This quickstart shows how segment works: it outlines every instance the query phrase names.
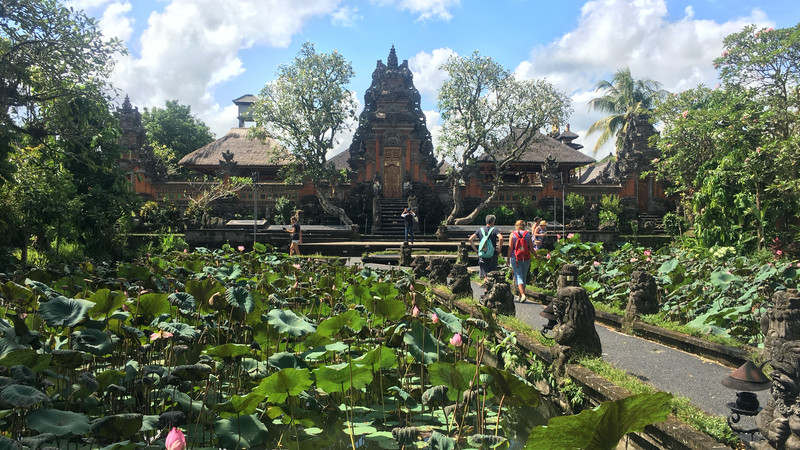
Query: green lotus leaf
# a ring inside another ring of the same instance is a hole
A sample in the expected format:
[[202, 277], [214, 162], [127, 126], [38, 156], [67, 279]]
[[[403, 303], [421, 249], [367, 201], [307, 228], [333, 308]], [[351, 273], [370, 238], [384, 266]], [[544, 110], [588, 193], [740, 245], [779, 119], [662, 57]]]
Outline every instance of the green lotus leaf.
[[499, 397], [505, 397], [504, 404], [515, 405], [524, 405], [534, 407], [539, 406], [541, 400], [538, 390], [533, 386], [515, 374], [508, 371], [489, 366], [481, 366], [481, 372], [491, 376], [492, 380], [490, 385], [493, 393]]
[[153, 273], [146, 267], [130, 263], [121, 263], [117, 268], [117, 278], [124, 278], [130, 280], [149, 280]]
[[378, 347], [366, 353], [361, 357], [354, 361], [356, 364], [370, 367], [372, 370], [393, 368], [397, 366], [398, 362], [397, 354], [394, 349], [379, 345]]
[[249, 394], [244, 396], [238, 395], [233, 395], [228, 403], [214, 405], [214, 409], [218, 411], [221, 418], [225, 418], [253, 414], [256, 410], [259, 404], [264, 401], [265, 397], [256, 392], [252, 392]]
[[440, 359], [440, 352], [444, 352], [447, 346], [438, 342], [432, 333], [431, 330], [424, 326], [418, 321], [411, 322], [411, 332], [406, 332], [403, 336], [403, 340], [408, 346], [408, 350], [418, 363], [430, 364]]
[[[225, 287], [218, 281], [212, 278], [207, 278], [202, 280], [190, 280], [186, 282], [185, 291], [194, 297], [197, 303], [203, 305], [207, 305], [211, 296], [217, 293], [222, 293], [225, 291]], [[201, 310], [206, 309], [202, 306], [201, 306]]]
[[79, 351], [67, 349], [57, 349], [52, 351], [52, 363], [54, 366], [61, 367], [65, 369], [73, 369], [78, 367], [85, 362], [83, 357], [84, 353]]
[[49, 368], [52, 355], [48, 354], [39, 353], [35, 350], [28, 348], [20, 348], [6, 353], [0, 360], [0, 366], [8, 367], [17, 366], [24, 366], [36, 372], [41, 372]]
[[462, 392], [469, 390], [476, 373], [476, 369], [475, 365], [464, 361], [458, 361], [453, 363], [438, 362], [431, 364], [428, 368], [430, 383], [434, 385], [443, 385], [448, 386], [448, 398], [453, 401], [460, 397]]
[[90, 422], [89, 417], [83, 414], [70, 411], [55, 409], [45, 409], [41, 408], [29, 413], [27, 417], [29, 427], [34, 430], [40, 433], [51, 433], [57, 436], [63, 436], [69, 434], [77, 436], [83, 435], [89, 432], [90, 428]]
[[196, 301], [194, 297], [187, 292], [176, 292], [169, 295], [168, 298], [169, 303], [178, 307], [181, 312], [185, 314], [188, 314], [195, 311], [197, 307]]
[[40, 403], [49, 403], [50, 399], [48, 396], [33, 387], [21, 385], [12, 385], [7, 387], [0, 392], [0, 398], [1, 398], [8, 403], [16, 407], [29, 408]]
[[469, 444], [474, 446], [478, 446], [482, 448], [486, 447], [491, 448], [498, 448], [502, 446], [508, 447], [508, 441], [505, 437], [501, 436], [478, 434], [477, 434], [466, 437]]
[[415, 427], [397, 427], [392, 430], [392, 434], [397, 442], [402, 446], [413, 446], [417, 440], [419, 436], [420, 430]]
[[242, 275], [242, 270], [239, 264], [232, 264], [219, 267], [207, 266], [203, 268], [204, 275], [205, 274], [215, 278], [223, 280], [231, 281], [235, 280]]
[[28, 367], [24, 365], [15, 365], [10, 368], [9, 372], [12, 378], [20, 384], [30, 385], [34, 385], [37, 380], [36, 374]]
[[39, 314], [49, 326], [60, 326], [73, 327], [86, 318], [88, 312], [95, 304], [87, 300], [73, 299], [69, 299], [63, 296], [58, 296], [39, 304]]
[[134, 315], [145, 318], [148, 321], [163, 314], [170, 314], [170, 306], [167, 294], [151, 293], [141, 295], [136, 299], [131, 300], [129, 304]]
[[285, 368], [271, 375], [262, 381], [254, 391], [263, 396], [268, 397], [269, 402], [276, 404], [282, 404], [290, 396], [296, 396], [312, 385], [313, 381], [310, 371], [306, 369]]
[[267, 314], [269, 324], [277, 329], [280, 334], [286, 333], [291, 336], [298, 337], [315, 331], [315, 326], [298, 316], [292, 310], [274, 309]]
[[313, 371], [318, 387], [327, 393], [346, 392], [352, 387], [355, 389], [362, 389], [373, 380], [373, 373], [367, 366], [359, 366], [352, 364], [343, 363], [343, 364], [324, 366], [318, 368]]
[[428, 441], [428, 445], [430, 449], [435, 450], [455, 450], [455, 440], [435, 430], [431, 435]]
[[204, 380], [208, 378], [212, 371], [211, 367], [205, 364], [194, 364], [190, 365], [185, 365], [177, 366], [172, 370], [171, 374], [184, 380], [195, 381]]
[[[144, 432], [156, 430], [162, 427], [159, 424], [160, 419], [159, 415], [143, 415], [142, 422], [142, 426], [139, 432]], [[175, 426], [169, 424], [166, 426]], [[168, 414], [167, 412], [163, 414]]]
[[133, 437], [141, 429], [143, 422], [143, 415], [135, 413], [127, 413], [102, 417], [91, 423], [91, 431], [96, 435], [104, 439], [112, 440], [123, 439], [127, 439]]
[[[0, 337], [0, 358], [2, 358], [14, 351], [19, 350], [33, 350], [18, 343], [11, 337], [7, 336], [2, 336], [4, 337]], [[10, 365], [15, 365], [14, 363]]]
[[247, 313], [253, 312], [255, 308], [254, 300], [251, 292], [243, 287], [239, 286], [230, 287], [226, 292], [226, 298], [229, 304]]
[[462, 322], [458, 317], [437, 307], [433, 309], [442, 323], [447, 326], [450, 331], [454, 333], [463, 333], [463, 329]]
[[106, 390], [110, 385], [118, 383], [125, 377], [125, 372], [120, 370], [113, 369], [109, 369], [102, 372], [95, 377], [98, 383], [98, 390], [102, 392]]
[[328, 318], [321, 322], [317, 328], [317, 332], [322, 336], [329, 337], [338, 333], [346, 326], [358, 331], [366, 324], [366, 320], [362, 317], [358, 311], [354, 310], [349, 310], [345, 312]]
[[254, 358], [243, 358], [241, 361], [241, 368], [250, 378], [255, 380], [264, 378], [268, 375], [269, 367], [266, 362], [260, 361]]
[[426, 390], [422, 395], [421, 399], [423, 404], [431, 406], [440, 406], [448, 403], [448, 394], [449, 388], [445, 385], [436, 385]]
[[114, 349], [115, 345], [119, 342], [119, 338], [103, 331], [94, 329], [83, 329], [72, 333], [72, 346], [73, 350], [83, 351], [98, 356], [102, 356], [110, 354]]
[[0, 293], [6, 301], [23, 305], [28, 305], [33, 300], [34, 292], [32, 289], [27, 288], [12, 281], [8, 281], [0, 286]]
[[[19, 441], [27, 447], [31, 448], [33, 450], [37, 450], [45, 444], [50, 442], [58, 438], [58, 436], [52, 433], [42, 433], [37, 435], [29, 437], [21, 438]], [[0, 448], [4, 448], [1, 443]], [[54, 448], [52, 447], [45, 447], [48, 448]]]
[[536, 427], [529, 436], [525, 449], [579, 448], [614, 449], [625, 434], [642, 430], [648, 425], [666, 420], [671, 410], [669, 404], [672, 394], [663, 392], [632, 395], [619, 400], [605, 402], [593, 409], [587, 409], [576, 415], [554, 417], [549, 420], [547, 425]]
[[353, 303], [364, 303], [368, 299], [372, 297], [368, 287], [362, 284], [351, 284], [346, 288], [345, 295], [347, 300]]
[[382, 299], [395, 299], [399, 295], [399, 291], [392, 283], [384, 281], [375, 283], [371, 286], [372, 295], [376, 295]]
[[388, 297], [384, 298], [376, 296], [367, 299], [364, 304], [369, 311], [377, 318], [382, 320], [372, 320], [376, 324], [380, 324], [386, 321], [396, 321], [406, 315], [406, 305], [400, 300]]
[[[334, 342], [323, 345], [315, 346], [314, 348], [303, 353], [302, 356], [305, 360], [315, 361], [325, 357], [333, 353], [338, 354], [344, 354], [349, 350], [349, 346], [343, 342], [339, 341], [340, 342]], [[313, 339], [313, 337], [318, 337], [324, 342], [330, 338], [323, 338], [317, 334], [310, 334], [305, 343], [309, 345], [314, 345], [318, 339]]]
[[269, 366], [279, 369], [291, 368], [300, 369], [307, 369], [308, 367], [304, 360], [294, 354], [289, 352], [283, 352], [274, 354], [268, 358], [268, 362]]
[[404, 405], [409, 408], [414, 408], [417, 404], [417, 402], [413, 396], [398, 386], [391, 386], [387, 389], [392, 392], [400, 399], [401, 399]]
[[188, 340], [192, 340], [199, 336], [200, 332], [192, 325], [180, 322], [159, 322], [156, 328], [172, 333], [174, 335]]
[[249, 354], [251, 350], [249, 346], [242, 344], [227, 343], [227, 344], [219, 345], [211, 348], [206, 351], [206, 354], [212, 357], [227, 358], [237, 357]]
[[262, 445], [269, 432], [266, 427], [255, 415], [247, 415], [245, 416], [235, 417], [219, 420], [215, 423], [215, 433], [217, 437], [219, 446], [230, 449], [237, 448], [253, 448]]
[[44, 283], [30, 279], [26, 279], [24, 284], [34, 291], [45, 297], [49, 299], [57, 297], [61, 295], [60, 293]]
[[666, 275], [670, 273], [676, 269], [679, 265], [679, 261], [676, 257], [666, 261], [659, 267], [658, 272], [659, 275]]
[[89, 311], [89, 316], [92, 317], [107, 316], [121, 308], [126, 300], [126, 297], [124, 293], [119, 291], [112, 291], [108, 289], [100, 289], [87, 299], [95, 304]]

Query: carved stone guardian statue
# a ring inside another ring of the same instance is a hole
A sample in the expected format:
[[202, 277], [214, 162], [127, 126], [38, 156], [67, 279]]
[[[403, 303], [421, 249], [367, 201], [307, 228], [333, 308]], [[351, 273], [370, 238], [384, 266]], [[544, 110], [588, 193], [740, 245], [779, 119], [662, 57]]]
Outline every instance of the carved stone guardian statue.
[[486, 286], [486, 291], [480, 299], [480, 303], [485, 306], [492, 308], [498, 314], [514, 316], [516, 314], [515, 305], [513, 299], [513, 295], [510, 284], [507, 282], [503, 273], [499, 271], [493, 271], [488, 274]]
[[595, 328], [595, 310], [586, 292], [582, 287], [574, 286], [566, 286], [558, 289], [556, 298], [553, 302], [553, 308], [557, 323], [552, 332], [553, 337], [557, 344], [551, 348], [551, 353], [554, 357], [554, 364], [557, 369], [557, 373], [562, 373], [564, 365], [574, 356], [580, 353], [596, 356], [600, 356], [602, 352], [602, 347], [600, 339]]
[[463, 264], [469, 266], [469, 249], [466, 242], [462, 241], [458, 243], [457, 257], [457, 261], [456, 259], [457, 264]]
[[427, 273], [428, 268], [428, 264], [424, 256], [419, 255], [414, 258], [411, 264], [416, 280], [426, 276], [428, 272]]
[[400, 265], [406, 267], [411, 266], [412, 262], [412, 246], [406, 243], [402, 243], [400, 248], [401, 252], [400, 257]]
[[765, 336], [764, 350], [773, 369], [769, 377], [773, 380], [771, 390], [772, 398], [754, 420], [760, 432], [767, 440], [754, 443], [754, 447], [760, 450], [778, 449], [795, 450], [800, 449], [800, 297], [796, 288], [790, 290], [777, 292], [773, 296], [773, 305], [762, 319], [761, 325]]
[[658, 312], [658, 294], [656, 281], [654, 277], [647, 272], [642, 270], [637, 270], [632, 273], [631, 281], [629, 283], [630, 292], [629, 298], [622, 324], [622, 329], [629, 334], [636, 319], [641, 315], [652, 314]]
[[457, 263], [454, 264], [450, 273], [450, 282], [449, 287], [453, 295], [457, 296], [468, 295], [472, 296], [472, 290], [470, 278], [466, 264]]
[[445, 258], [432, 258], [430, 261], [430, 268], [428, 276], [429, 279], [432, 284], [440, 284], [447, 285], [447, 278], [451, 270], [451, 264], [449, 260]]
[[570, 264], [563, 264], [559, 270], [559, 274], [556, 283], [556, 287], [557, 291], [565, 287], [570, 286], [579, 286], [578, 277], [578, 269], [576, 265]]

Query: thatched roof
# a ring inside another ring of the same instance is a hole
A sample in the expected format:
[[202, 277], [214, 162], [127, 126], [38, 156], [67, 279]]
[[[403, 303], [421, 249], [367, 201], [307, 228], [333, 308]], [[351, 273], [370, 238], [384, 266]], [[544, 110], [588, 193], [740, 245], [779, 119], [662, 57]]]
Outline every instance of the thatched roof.
[[332, 157], [328, 158], [328, 163], [333, 164], [336, 170], [340, 170], [345, 169], [349, 170], [350, 169], [348, 161], [350, 156], [350, 151], [346, 149], [337, 154]]
[[229, 152], [234, 155], [233, 161], [237, 162], [239, 167], [260, 167], [284, 165], [288, 163], [287, 159], [276, 159], [277, 142], [268, 139], [265, 144], [257, 139], [247, 139], [248, 128], [233, 128], [223, 137], [185, 156], [179, 161], [179, 165], [187, 167], [194, 170], [211, 169], [219, 167], [220, 161], [224, 160], [223, 153]]
[[[539, 163], [543, 165], [548, 155], [552, 155], [561, 164], [569, 164], [582, 165], [594, 163], [595, 159], [578, 151], [571, 147], [552, 137], [537, 132], [537, 137], [529, 144], [527, 149], [519, 161], [525, 163]], [[487, 161], [488, 157], [484, 155], [480, 160]], [[521, 137], [518, 141], [522, 141]]]
[[603, 184], [603, 173], [605, 170], [607, 178], [614, 178], [616, 174], [615, 160], [609, 158], [609, 159], [588, 166], [584, 168], [578, 183], [585, 184]]

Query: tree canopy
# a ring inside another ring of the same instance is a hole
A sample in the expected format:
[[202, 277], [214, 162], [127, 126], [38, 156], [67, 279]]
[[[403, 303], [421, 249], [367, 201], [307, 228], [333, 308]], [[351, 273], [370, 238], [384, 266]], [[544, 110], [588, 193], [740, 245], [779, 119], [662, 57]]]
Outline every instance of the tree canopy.
[[251, 111], [252, 117], [256, 124], [250, 131], [252, 137], [275, 139], [289, 154], [293, 161], [283, 173], [288, 181], [307, 180], [313, 183], [316, 195], [325, 212], [339, 217], [343, 224], [351, 225], [352, 221], [343, 209], [333, 204], [330, 199], [334, 188], [343, 177], [327, 160], [327, 154], [338, 144], [341, 133], [351, 128], [355, 121], [356, 100], [352, 92], [346, 88], [354, 74], [351, 63], [336, 51], [329, 54], [318, 53], [312, 43], [306, 42], [293, 62], [279, 67], [276, 80], [265, 85]]
[[153, 146], [162, 145], [173, 151], [176, 160], [213, 141], [214, 137], [209, 128], [203, 121], [192, 115], [190, 106], [179, 104], [177, 100], [167, 100], [164, 108], [154, 107], [145, 110], [142, 114], [142, 122], [149, 141]]
[[[451, 56], [442, 68], [450, 75], [439, 91], [438, 106], [443, 122], [440, 143], [437, 153], [453, 163], [453, 169], [449, 175], [454, 203], [453, 209], [446, 221], [450, 224], [470, 223], [497, 195], [503, 175], [512, 164], [520, 159], [530, 144], [543, 137], [539, 131], [547, 125], [563, 123], [571, 112], [571, 99], [545, 80], [516, 80], [508, 70], [491, 58], [482, 56], [476, 51], [469, 57]], [[495, 165], [494, 187], [488, 198], [465, 217], [458, 217], [462, 208], [461, 184], [470, 178], [479, 158], [484, 158]]]

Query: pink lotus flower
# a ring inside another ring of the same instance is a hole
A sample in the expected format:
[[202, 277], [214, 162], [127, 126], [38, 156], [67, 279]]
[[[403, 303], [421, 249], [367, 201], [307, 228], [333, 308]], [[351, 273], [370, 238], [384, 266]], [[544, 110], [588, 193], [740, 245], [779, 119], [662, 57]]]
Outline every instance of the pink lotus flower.
[[570, 239], [574, 237], [574, 233], [570, 233], [567, 235], [567, 239]]
[[166, 437], [165, 446], [166, 450], [184, 450], [186, 447], [186, 441], [185, 436], [181, 430], [175, 427], [173, 427]]
[[457, 347], [462, 345], [462, 338], [460, 334], [461, 333], [455, 333], [453, 337], [450, 340], [450, 344]]
[[655, 158], [651, 161], [654, 163], [656, 163], [660, 160], [659, 158]]
[[598, 266], [601, 264], [599, 261], [594, 261], [593, 264], [593, 266], [597, 267]]
[[782, 250], [778, 249], [780, 250], [776, 250], [776, 254], [779, 256], [781, 256], [783, 254]]
[[150, 341], [154, 341], [161, 338], [165, 339], [169, 338], [173, 336], [173, 333], [162, 330], [160, 330], [150, 335]]
[[[432, 312], [431, 319], [434, 324], [439, 322], [439, 319], [437, 314]], [[798, 263], [798, 267], [800, 267], [800, 263]]]
[[301, 266], [298, 264], [293, 264], [293, 267], [299, 270], [301, 269]]
[[650, 250], [646, 250], [643, 252], [645, 256], [649, 256], [651, 255], [651, 251]]
[[420, 313], [420, 311], [417, 306], [414, 306], [412, 310], [412, 317], [419, 317]]
[[771, 27], [767, 29], [766, 28], [765, 32], [769, 32], [774, 31], [774, 28]]
[[300, 282], [296, 281], [293, 287], [296, 289], [297, 287], [298, 289], [299, 284], [299, 283]]
[[633, 263], [638, 261], [638, 259], [634, 257], [630, 259], [630, 262]]
[[410, 284], [409, 289], [410, 291], [414, 291], [414, 285], [412, 284]]
[[800, 262], [797, 262], [796, 267], [800, 268]]
[[547, 259], [551, 259], [551, 255], [549, 252], [546, 256]]
[[557, 239], [561, 239], [562, 236], [559, 234], [557, 234]]
[[183, 253], [184, 251], [184, 253], [188, 253], [188, 249], [184, 249]]
[[688, 115], [689, 114], [688, 110], [684, 110], [682, 113], [682, 117], [685, 119]]
[[242, 245], [239, 245], [237, 248], [239, 252], [243, 252], [245, 249], [246, 248]]
[[651, 261], [651, 257], [648, 256], [646, 259], [646, 262], [650, 262]]

